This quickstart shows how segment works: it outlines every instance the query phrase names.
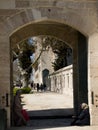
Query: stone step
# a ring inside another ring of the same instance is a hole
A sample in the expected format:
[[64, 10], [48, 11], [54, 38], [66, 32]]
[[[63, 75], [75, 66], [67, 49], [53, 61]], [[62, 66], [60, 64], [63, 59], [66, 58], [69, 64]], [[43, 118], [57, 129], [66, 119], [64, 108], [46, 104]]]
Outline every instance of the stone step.
[[28, 111], [28, 115], [33, 118], [54, 118], [59, 117], [57, 118], [66, 117], [71, 117], [73, 114], [73, 109], [69, 108], [71, 109], [52, 109], [44, 110], [40, 110]]

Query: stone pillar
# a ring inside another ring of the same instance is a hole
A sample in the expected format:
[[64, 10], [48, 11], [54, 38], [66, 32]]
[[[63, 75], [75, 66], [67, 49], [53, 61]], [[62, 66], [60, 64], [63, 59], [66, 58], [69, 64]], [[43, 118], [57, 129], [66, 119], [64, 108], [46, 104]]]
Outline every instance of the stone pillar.
[[1, 37], [0, 35], [0, 109], [3, 108], [7, 111], [7, 124], [9, 127], [10, 123], [10, 48], [9, 39], [6, 35], [2, 35]]
[[69, 70], [69, 92], [70, 96], [72, 96], [73, 99], [72, 93], [73, 89], [73, 79], [72, 70]]
[[83, 103], [84, 102], [88, 104], [88, 91], [87, 76], [87, 44], [86, 37], [83, 35], [79, 33], [78, 34], [78, 62], [79, 76], [79, 104]]
[[54, 91], [54, 81], [53, 76], [50, 76], [51, 82], [51, 91]]
[[63, 93], [62, 91], [63, 94], [65, 89], [66, 92], [65, 85], [65, 76], [66, 75], [62, 74], [62, 89]]
[[88, 78], [89, 94], [89, 99], [90, 111], [91, 121], [91, 125], [98, 125], [98, 33], [95, 33], [89, 37], [88, 44]]
[[85, 38], [82, 34], [78, 33], [78, 42], [74, 45], [73, 50], [73, 86], [74, 102], [74, 106], [75, 114], [78, 114], [78, 112], [79, 114], [80, 104], [84, 102], [88, 103], [88, 92], [87, 77], [87, 49], [86, 36]]
[[68, 77], [66, 73], [65, 74], [65, 92], [63, 92], [67, 94], [68, 90]]
[[74, 110], [74, 114], [78, 115], [76, 114], [78, 114], [79, 102], [79, 98], [78, 100], [79, 94], [79, 78], [78, 65], [78, 48], [77, 44], [73, 46], [73, 100]]

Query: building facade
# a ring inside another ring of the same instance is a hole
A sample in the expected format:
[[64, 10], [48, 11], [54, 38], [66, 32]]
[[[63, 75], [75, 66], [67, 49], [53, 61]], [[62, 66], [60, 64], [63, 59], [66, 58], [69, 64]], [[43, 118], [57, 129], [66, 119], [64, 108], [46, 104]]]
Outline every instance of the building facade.
[[51, 85], [51, 91], [59, 93], [64, 94], [71, 96], [72, 100], [73, 98], [73, 69], [72, 65], [70, 65], [68, 66], [63, 68], [50, 74], [49, 76]]
[[[47, 88], [48, 90], [50, 85], [48, 77], [50, 73], [52, 73], [54, 71], [52, 66], [52, 62], [54, 61], [55, 56], [53, 52], [51, 47], [47, 46], [49, 47], [43, 48], [43, 51], [40, 57], [37, 62], [37, 63], [34, 68], [33, 75], [33, 79], [35, 84], [39, 83], [39, 85], [44, 84], [48, 87]], [[42, 42], [43, 42], [41, 37], [36, 37], [36, 42], [37, 40], [36, 46], [35, 57], [34, 55], [35, 59], [34, 57], [35, 61], [36, 61], [36, 60], [39, 56], [42, 48], [42, 44], [41, 46]]]

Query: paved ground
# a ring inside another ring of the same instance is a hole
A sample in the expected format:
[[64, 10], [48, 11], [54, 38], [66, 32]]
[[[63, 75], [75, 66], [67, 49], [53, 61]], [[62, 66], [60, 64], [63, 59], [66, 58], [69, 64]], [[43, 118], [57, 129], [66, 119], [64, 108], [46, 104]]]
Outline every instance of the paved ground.
[[7, 130], [98, 130], [98, 126], [88, 126], [80, 127], [74, 126], [72, 127], [65, 127], [51, 128], [43, 128], [45, 129], [41, 128], [39, 129], [35, 129], [32, 127], [27, 127], [13, 128]]
[[73, 111], [72, 109], [73, 105], [72, 100], [69, 96], [65, 97], [65, 95], [58, 94], [54, 93], [50, 93], [44, 92], [46, 93], [38, 93], [26, 95], [23, 95], [23, 99], [24, 105], [23, 107], [28, 111], [28, 113], [32, 120], [29, 121], [26, 127], [14, 127], [7, 129], [10, 130], [94, 130], [98, 130], [98, 129], [97, 125], [96, 127], [92, 126], [94, 127], [89, 126], [81, 127], [73, 126], [75, 127], [70, 126], [71, 119], [69, 115], [72, 115]]
[[33, 94], [23, 95], [24, 98], [23, 99], [24, 104], [23, 108], [27, 110], [30, 116], [31, 114], [33, 117], [36, 116], [63, 116], [72, 115], [73, 111], [73, 100], [68, 96], [66, 97], [65, 95], [54, 93], [45, 92], [41, 93], [37, 93]]

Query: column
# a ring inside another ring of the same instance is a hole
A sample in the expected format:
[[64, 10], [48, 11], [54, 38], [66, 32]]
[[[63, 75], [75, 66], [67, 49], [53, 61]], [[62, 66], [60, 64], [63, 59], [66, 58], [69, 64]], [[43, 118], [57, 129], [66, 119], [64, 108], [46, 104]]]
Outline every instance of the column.
[[11, 90], [10, 85], [11, 87], [10, 78], [11, 78], [10, 73], [10, 47], [9, 38], [7, 36], [3, 35], [1, 36], [0, 37], [0, 102], [1, 100], [0, 105], [0, 109], [3, 108], [7, 111], [7, 124], [9, 127], [10, 123], [10, 88]]
[[89, 97], [90, 113], [91, 119], [91, 125], [98, 125], [98, 33], [94, 33], [93, 35], [89, 37], [88, 44], [88, 81]]
[[88, 104], [88, 91], [87, 76], [87, 41], [85, 36], [79, 33], [78, 34], [78, 63], [79, 77], [79, 104], [83, 103], [84, 102]]

